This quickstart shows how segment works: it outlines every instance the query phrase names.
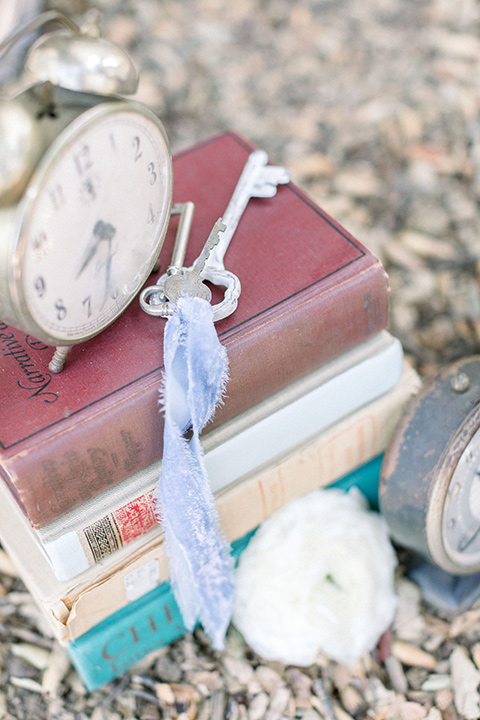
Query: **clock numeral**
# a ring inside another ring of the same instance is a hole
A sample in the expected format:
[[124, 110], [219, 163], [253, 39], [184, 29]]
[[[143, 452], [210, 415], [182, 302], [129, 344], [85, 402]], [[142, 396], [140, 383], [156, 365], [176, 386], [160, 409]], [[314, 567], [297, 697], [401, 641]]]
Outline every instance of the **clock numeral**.
[[134, 157], [135, 162], [139, 160], [142, 155], [142, 151], [140, 149], [140, 137], [136, 135], [133, 139], [132, 144], [134, 148], [135, 152]]
[[66, 318], [67, 311], [66, 307], [64, 305], [62, 300], [58, 299], [55, 305], [55, 307], [57, 311], [57, 318], [60, 322], [61, 321]]
[[87, 296], [82, 302], [83, 305], [87, 312], [87, 317], [89, 318], [91, 315], [91, 296]]
[[109, 133], [109, 134], [110, 143], [112, 148], [116, 153], [116, 147], [115, 138], [113, 133]]
[[47, 235], [44, 231], [39, 231], [35, 236], [33, 240], [32, 244], [37, 260], [39, 260], [48, 252], [50, 245]]
[[81, 187], [82, 194], [82, 198], [87, 201], [93, 201], [97, 198], [96, 189], [90, 177], [86, 177], [83, 181]]
[[35, 286], [34, 286], [38, 296], [39, 297], [41, 298], [45, 296], [46, 290], [46, 285], [43, 277], [39, 276], [36, 280], [35, 282]]
[[157, 179], [157, 174], [155, 171], [155, 166], [153, 162], [150, 162], [148, 166], [148, 170], [150, 177], [149, 184], [150, 182], [150, 185], [156, 184], [155, 183]]
[[84, 144], [77, 153], [73, 154], [75, 166], [79, 175], [82, 175], [86, 172], [93, 166], [93, 161], [90, 152], [90, 148], [88, 144]]
[[65, 203], [65, 198], [62, 186], [58, 184], [56, 184], [49, 193], [49, 196], [55, 211], [59, 211]]

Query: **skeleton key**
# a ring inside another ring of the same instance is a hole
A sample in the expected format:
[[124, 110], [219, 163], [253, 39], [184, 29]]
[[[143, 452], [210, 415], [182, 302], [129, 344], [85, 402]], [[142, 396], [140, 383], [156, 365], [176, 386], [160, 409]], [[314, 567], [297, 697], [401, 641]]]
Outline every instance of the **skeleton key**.
[[[181, 287], [187, 288], [186, 282], [193, 282], [203, 298], [211, 300], [210, 290], [200, 281], [205, 280], [225, 287], [224, 299], [213, 307], [214, 322], [222, 319], [233, 313], [237, 306], [241, 290], [240, 280], [235, 274], [225, 269], [224, 258], [226, 252], [248, 202], [253, 197], [273, 197], [277, 191], [277, 185], [289, 182], [290, 174], [286, 168], [267, 165], [268, 159], [267, 154], [261, 150], [256, 150], [250, 154], [223, 217], [219, 219], [226, 227], [219, 238], [220, 229], [215, 231], [215, 226], [203, 250], [192, 268], [181, 270], [177, 280], [168, 277], [170, 267], [157, 281], [157, 286], [145, 289], [140, 296], [141, 307], [149, 314], [169, 317], [174, 312], [173, 303], [182, 294], [187, 294]], [[188, 273], [192, 273], [194, 266], [197, 270], [198, 279], [179, 281]], [[159, 305], [155, 306], [155, 292], [157, 296], [162, 292], [163, 302]], [[166, 301], [165, 284], [169, 281], [170, 303]], [[216, 240], [210, 244], [210, 237], [216, 232]], [[177, 263], [176, 272], [178, 272], [182, 258]], [[189, 289], [188, 294], [197, 294]], [[152, 295], [152, 303], [147, 301]], [[179, 282], [181, 292], [177, 289]], [[183, 248], [183, 258], [186, 252]]]
[[212, 229], [200, 254], [195, 261], [191, 269], [184, 269], [181, 273], [169, 275], [165, 280], [163, 288], [164, 292], [170, 303], [176, 303], [180, 296], [198, 297], [210, 302], [211, 298], [211, 291], [204, 283], [201, 274], [214, 247], [218, 244], [220, 237], [220, 233], [224, 232], [226, 227], [221, 218], [219, 218]]
[[216, 285], [220, 285], [226, 288], [223, 301], [213, 306], [215, 321], [225, 318], [236, 309], [241, 290], [240, 280], [236, 275], [226, 270], [224, 264], [224, 257], [243, 213], [249, 201], [253, 197], [265, 198], [274, 196], [277, 191], [277, 185], [289, 182], [290, 178], [289, 172], [286, 168], [267, 165], [268, 157], [264, 151], [256, 150], [250, 154], [222, 219], [227, 227], [208, 258], [202, 273], [202, 277]]

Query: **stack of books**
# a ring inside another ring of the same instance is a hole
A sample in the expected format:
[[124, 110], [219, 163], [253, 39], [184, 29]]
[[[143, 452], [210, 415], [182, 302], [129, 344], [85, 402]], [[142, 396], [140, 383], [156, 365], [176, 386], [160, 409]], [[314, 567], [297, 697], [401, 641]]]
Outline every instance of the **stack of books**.
[[[86, 685], [90, 690], [122, 673], [149, 652], [185, 633], [181, 617], [171, 592], [161, 530], [154, 521], [151, 498], [161, 470], [163, 422], [158, 400], [162, 377], [164, 320], [145, 315], [136, 300], [114, 324], [93, 340], [72, 349], [64, 372], [54, 376], [47, 371], [52, 349], [0, 322], [0, 385], [3, 401], [0, 411], [0, 539]], [[388, 280], [379, 260], [292, 184], [287, 184], [271, 199], [251, 200], [228, 251], [227, 266], [242, 279], [242, 293], [237, 311], [216, 325], [229, 356], [230, 376], [225, 401], [202, 438], [207, 469], [225, 534], [238, 555], [262, 520], [293, 498], [320, 486], [357, 484], [375, 502], [381, 456], [406, 403], [419, 388], [419, 378], [404, 360], [401, 345], [388, 331]], [[174, 202], [194, 201], [196, 210], [185, 264], [195, 259], [216, 219], [223, 213], [252, 146], [236, 134], [225, 132], [174, 157]], [[176, 231], [171, 227], [159, 260], [168, 266]]]

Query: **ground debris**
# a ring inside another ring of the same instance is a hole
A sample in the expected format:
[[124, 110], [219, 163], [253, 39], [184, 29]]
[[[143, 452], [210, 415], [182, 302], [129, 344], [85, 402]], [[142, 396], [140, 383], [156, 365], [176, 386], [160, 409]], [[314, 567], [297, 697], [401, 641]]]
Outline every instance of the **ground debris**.
[[[290, 167], [294, 179], [321, 207], [381, 258], [389, 275], [391, 291], [390, 331], [400, 339], [406, 353], [423, 376], [431, 375], [442, 365], [480, 351], [480, 136], [478, 72], [480, 67], [480, 6], [476, 0], [371, 0], [338, 0], [334, 2], [271, 0], [188, 0], [98, 0], [104, 37], [123, 42], [142, 71], [138, 97], [161, 116], [174, 153], [225, 129], [236, 130], [268, 153], [272, 162]], [[479, 717], [480, 639], [478, 608], [450, 618], [424, 605], [418, 588], [401, 572], [398, 583], [398, 608], [391, 632], [374, 651], [350, 669], [322, 657], [310, 668], [287, 667], [263, 660], [249, 650], [235, 629], [230, 629], [225, 653], [214, 653], [200, 631], [152, 653], [128, 673], [93, 692], [86, 692], [64, 649], [57, 645], [8, 557], [0, 549], [0, 718], [20, 720], [275, 720], [461, 720]], [[57, 7], [77, 17], [88, 7], [86, 0], [46, 0], [45, 7]]]
[[480, 696], [478, 690], [480, 683], [480, 673], [475, 667], [473, 663], [468, 656], [466, 651], [462, 646], [457, 646], [453, 651], [450, 657], [450, 661], [452, 676], [452, 681], [455, 707], [460, 714], [468, 720], [476, 720], [480, 715]]

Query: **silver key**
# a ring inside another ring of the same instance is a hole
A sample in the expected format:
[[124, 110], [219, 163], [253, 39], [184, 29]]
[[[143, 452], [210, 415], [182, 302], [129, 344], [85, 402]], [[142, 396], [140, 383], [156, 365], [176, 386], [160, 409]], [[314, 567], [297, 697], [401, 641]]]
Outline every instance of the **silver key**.
[[[289, 171], [285, 167], [267, 166], [268, 156], [263, 150], [256, 150], [250, 154], [223, 217], [219, 219], [199, 257], [192, 267], [182, 270], [178, 267], [186, 254], [184, 245], [182, 258], [176, 262], [175, 273], [180, 272], [179, 277], [193, 271], [195, 265], [201, 280], [207, 280], [214, 284], [225, 287], [224, 299], [213, 307], [213, 317], [215, 322], [232, 314], [236, 308], [241, 291], [240, 279], [233, 273], [225, 269], [224, 257], [247, 204], [252, 197], [267, 198], [276, 195], [278, 184], [288, 183], [290, 179]], [[186, 293], [178, 291], [177, 281], [173, 282], [167, 277], [171, 274], [168, 270], [157, 281], [157, 285], [143, 290], [140, 299], [141, 306], [149, 314], [168, 317], [174, 313], [174, 298]], [[227, 226], [219, 239], [215, 228], [220, 221]], [[167, 280], [170, 285], [170, 292], [172, 299], [169, 303], [164, 292]], [[203, 297], [210, 299], [211, 294], [207, 287], [199, 290]], [[156, 299], [161, 291], [163, 301], [156, 307]], [[210, 237], [216, 231], [216, 241], [209, 245]], [[201, 260], [201, 265], [195, 264], [205, 257], [204, 252], [207, 246], [209, 247], [207, 258]], [[194, 280], [196, 289], [200, 287], [198, 280]]]
[[264, 151], [256, 150], [250, 154], [232, 196], [224, 213], [222, 219], [226, 227], [217, 245], [213, 249], [202, 272], [202, 277], [216, 285], [220, 285], [226, 288], [223, 301], [213, 306], [215, 321], [225, 318], [236, 309], [241, 291], [240, 279], [234, 274], [225, 269], [224, 260], [225, 255], [243, 213], [250, 199], [254, 197], [263, 198], [273, 197], [277, 191], [277, 185], [289, 182], [290, 174], [287, 168], [267, 165], [268, 157]]
[[212, 252], [219, 241], [221, 233], [225, 231], [226, 227], [221, 218], [219, 218], [212, 229], [200, 254], [195, 261], [191, 269], [183, 269], [179, 274], [172, 274], [166, 278], [163, 289], [166, 296], [170, 303], [176, 303], [180, 297], [198, 297], [210, 302], [211, 298], [211, 291], [204, 283], [201, 274]]

